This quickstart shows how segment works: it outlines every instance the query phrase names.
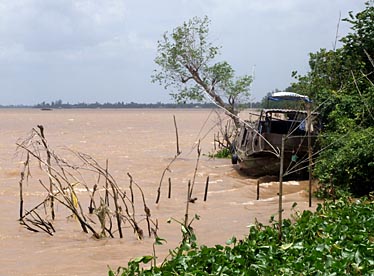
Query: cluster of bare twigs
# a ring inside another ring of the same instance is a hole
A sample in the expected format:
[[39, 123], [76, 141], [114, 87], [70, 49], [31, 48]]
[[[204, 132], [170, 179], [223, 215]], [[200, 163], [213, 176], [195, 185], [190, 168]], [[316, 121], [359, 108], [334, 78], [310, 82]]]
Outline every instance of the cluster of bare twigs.
[[[27, 137], [17, 143], [18, 149], [25, 157], [19, 183], [20, 193], [20, 205], [19, 222], [29, 230], [35, 232], [43, 231], [52, 236], [55, 232], [55, 215], [56, 202], [63, 206], [80, 225], [81, 229], [86, 233], [91, 233], [95, 238], [114, 237], [117, 233], [120, 238], [124, 237], [124, 228], [131, 228], [138, 239], [144, 238], [144, 232], [141, 226], [145, 225], [150, 238], [153, 234], [157, 241], [158, 221], [151, 220], [151, 212], [147, 204], [143, 190], [130, 173], [126, 173], [129, 179], [127, 187], [119, 184], [109, 171], [108, 159], [103, 167], [93, 157], [84, 153], [68, 150], [75, 158], [74, 164], [62, 158], [52, 150], [45, 137], [43, 126], [37, 125]], [[29, 210], [25, 210], [24, 206], [23, 189], [24, 183], [31, 183], [31, 171], [36, 169], [35, 162], [42, 173], [41, 177], [35, 182], [46, 191], [45, 198]], [[197, 158], [193, 178], [188, 183], [185, 215], [181, 225], [190, 232], [193, 231], [191, 225], [195, 218], [189, 220], [189, 204], [194, 202], [198, 199], [192, 196], [201, 155], [200, 140], [197, 146]], [[162, 173], [157, 192], [156, 204], [160, 203], [161, 187], [166, 173], [181, 154], [179, 146], [178, 130], [175, 117], [174, 122], [176, 137], [176, 153], [174, 157], [166, 167]], [[136, 207], [139, 203], [135, 204], [136, 194], [141, 197], [142, 212], [137, 212]], [[95, 178], [94, 184], [89, 185], [85, 178], [87, 174]], [[209, 176], [206, 181], [204, 201], [208, 200], [207, 196], [209, 181]], [[171, 178], [169, 178], [168, 198], [171, 198]], [[87, 204], [82, 207], [82, 201], [89, 199]], [[87, 206], [88, 211], [84, 211]]]
[[[95, 159], [86, 154], [69, 150], [78, 160], [79, 165], [74, 165], [63, 159], [52, 150], [45, 137], [43, 126], [39, 125], [37, 128], [33, 128], [29, 136], [17, 144], [18, 150], [24, 152], [26, 157], [23, 163], [23, 169], [19, 183], [20, 189], [20, 223], [30, 230], [36, 232], [44, 231], [52, 236], [55, 231], [53, 224], [55, 217], [55, 206], [57, 202], [67, 209], [78, 222], [84, 232], [91, 233], [95, 238], [114, 237], [117, 232], [121, 239], [124, 235], [123, 231], [125, 227], [132, 229], [138, 239], [142, 239], [144, 234], [141, 224], [145, 220], [148, 235], [156, 234], [158, 227], [157, 222], [152, 222], [150, 209], [147, 205], [144, 194], [140, 186], [136, 183], [131, 174], [127, 173], [129, 180], [129, 185], [127, 189], [118, 183], [110, 173], [107, 160], [105, 167], [101, 166]], [[48, 179], [48, 185], [45, 179], [38, 179], [38, 183], [46, 190], [46, 198], [30, 210], [24, 210], [23, 189], [24, 182], [30, 183], [31, 170], [33, 161], [37, 163], [44, 176]], [[143, 212], [136, 214], [135, 194], [136, 190], [140, 193], [143, 207]], [[86, 182], [84, 176], [85, 171], [96, 177], [96, 183], [91, 186]], [[89, 201], [88, 212], [85, 212], [80, 198], [88, 195]], [[84, 196], [77, 192], [78, 187], [85, 191]]]
[[214, 133], [214, 151], [225, 149], [230, 149], [232, 145], [232, 143], [237, 133], [237, 129], [235, 125], [232, 120], [226, 120], [226, 122], [221, 118], [219, 113], [217, 111], [217, 117], [218, 115], [219, 122], [216, 124], [219, 129], [215, 135]]

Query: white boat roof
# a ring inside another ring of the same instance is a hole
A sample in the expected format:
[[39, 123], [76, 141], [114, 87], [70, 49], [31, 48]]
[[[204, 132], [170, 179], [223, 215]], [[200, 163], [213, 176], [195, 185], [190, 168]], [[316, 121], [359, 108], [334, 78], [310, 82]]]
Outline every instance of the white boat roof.
[[266, 113], [270, 113], [268, 112], [273, 113], [307, 113], [307, 111], [306, 110], [302, 110], [286, 109], [264, 109], [262, 110]]
[[302, 100], [307, 102], [311, 102], [310, 98], [307, 96], [299, 94], [292, 92], [274, 92], [269, 98], [273, 100], [282, 100], [280, 99], [289, 100]]
[[[307, 112], [307, 110], [303, 110], [287, 109], [263, 109], [263, 112], [268, 113], [302, 113], [306, 114]], [[313, 115], [319, 115], [319, 112], [312, 112]]]

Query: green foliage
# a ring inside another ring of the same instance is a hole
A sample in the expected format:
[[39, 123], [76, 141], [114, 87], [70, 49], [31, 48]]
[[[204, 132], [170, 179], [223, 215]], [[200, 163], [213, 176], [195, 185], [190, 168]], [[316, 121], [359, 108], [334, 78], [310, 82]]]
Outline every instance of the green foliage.
[[374, 80], [374, 76], [373, 72], [374, 66], [373, 60], [374, 56], [374, 9], [373, 2], [367, 2], [365, 10], [354, 15], [350, 13], [348, 18], [342, 20], [351, 23], [351, 32], [340, 40], [343, 45], [341, 48], [332, 50], [321, 49], [315, 53], [310, 53], [309, 65], [311, 70], [305, 76], [301, 76], [294, 72], [293, 74], [299, 82], [293, 83], [293, 90], [310, 96], [319, 103], [323, 102], [329, 94], [340, 93], [344, 95], [357, 95], [359, 91], [363, 92], [372, 86]]
[[209, 154], [209, 157], [216, 158], [230, 158], [231, 156], [231, 152], [229, 148], [222, 148], [220, 149], [216, 152], [212, 154]]
[[304, 76], [297, 76], [298, 82], [292, 85], [294, 90], [312, 97], [320, 108], [321, 118], [324, 126], [323, 137], [320, 137], [321, 147], [327, 149], [320, 154], [317, 161], [315, 176], [320, 179], [326, 190], [332, 187], [345, 188], [358, 195], [366, 194], [374, 189], [374, 185], [370, 179], [372, 178], [374, 149], [373, 144], [374, 106], [374, 64], [373, 60], [374, 54], [374, 9], [373, 2], [367, 2], [365, 10], [355, 15], [351, 13], [349, 18], [343, 20], [351, 23], [351, 33], [341, 39], [342, 47], [335, 50], [322, 49], [316, 53], [310, 54], [310, 72]]
[[235, 114], [237, 104], [241, 101], [249, 101], [249, 91], [252, 80], [251, 76], [234, 77], [234, 70], [226, 61], [214, 63], [215, 59], [219, 53], [219, 47], [214, 45], [208, 40], [210, 20], [206, 16], [203, 18], [195, 17], [184, 23], [180, 26], [174, 29], [172, 33], [165, 33], [162, 40], [158, 41], [158, 54], [155, 60], [158, 68], [152, 77], [152, 81], [164, 86], [167, 89], [171, 89], [171, 96], [178, 102], [183, 103], [189, 101], [197, 102], [203, 101], [206, 95], [216, 104], [227, 109]]
[[374, 126], [360, 131], [350, 132], [345, 136], [339, 135], [329, 136], [324, 144], [328, 144], [333, 143], [331, 147], [322, 152], [318, 162], [315, 168], [315, 172], [318, 176], [321, 182], [326, 184], [322, 188], [332, 189], [338, 182], [340, 187], [346, 188], [355, 195], [361, 196], [374, 190], [373, 174], [374, 170]]
[[373, 74], [370, 74], [373, 70], [374, 65], [372, 61], [374, 57], [374, 30], [373, 26], [374, 18], [374, 2], [372, 1], [366, 3], [366, 8], [362, 11], [354, 15], [350, 11], [349, 18], [343, 20], [348, 22], [352, 25], [351, 30], [353, 31], [346, 36], [340, 40], [344, 43], [343, 52], [344, 55], [347, 59], [347, 63], [351, 66], [347, 67], [354, 72], [362, 71], [362, 73], [367, 74], [369, 79], [373, 82], [374, 78]]
[[129, 262], [128, 267], [120, 269], [119, 275], [346, 275], [369, 275], [374, 273], [374, 201], [363, 199], [356, 201], [348, 199], [341, 199], [335, 202], [327, 202], [323, 205], [319, 205], [315, 213], [308, 211], [295, 214], [295, 224], [288, 220], [284, 220], [282, 225], [283, 233], [283, 243], [278, 241], [278, 224], [274, 223], [268, 226], [257, 223], [250, 227], [248, 236], [243, 240], [230, 239], [225, 246], [219, 245], [212, 247], [202, 246], [193, 248], [187, 244], [183, 244], [176, 250], [172, 251], [171, 259], [166, 261], [159, 266], [146, 269], [139, 268], [143, 259], [136, 259]]

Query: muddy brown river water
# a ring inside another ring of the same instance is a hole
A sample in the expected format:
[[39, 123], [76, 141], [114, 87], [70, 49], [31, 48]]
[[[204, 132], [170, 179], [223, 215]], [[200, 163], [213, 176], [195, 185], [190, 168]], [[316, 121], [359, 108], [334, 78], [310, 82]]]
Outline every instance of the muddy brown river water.
[[[110, 172], [121, 183], [128, 183], [128, 171], [143, 189], [153, 219], [159, 222], [159, 236], [167, 240], [166, 244], [156, 248], [160, 262], [167, 254], [169, 249], [176, 247], [181, 237], [180, 226], [176, 223], [166, 224], [167, 218], [183, 219], [185, 208], [187, 184], [193, 177], [197, 157], [196, 150], [197, 140], [201, 140], [202, 155], [199, 163], [193, 195], [197, 197], [196, 203], [190, 205], [190, 215], [199, 214], [200, 220], [193, 223], [200, 244], [213, 245], [224, 242], [233, 236], [241, 238], [247, 234], [247, 226], [257, 220], [266, 223], [272, 215], [277, 216], [278, 202], [278, 186], [276, 182], [262, 183], [260, 191], [260, 200], [256, 200], [256, 180], [240, 175], [227, 159], [211, 159], [206, 155], [213, 150], [213, 135], [219, 130], [215, 126], [218, 120], [214, 112], [200, 109], [192, 110], [142, 110], [63, 110], [43, 111], [35, 109], [0, 109], [0, 275], [107, 275], [108, 267], [114, 268], [125, 265], [129, 259], [139, 256], [152, 254], [153, 238], [138, 239], [132, 234], [127, 232], [123, 239], [116, 238], [96, 240], [89, 234], [83, 233], [77, 222], [66, 218], [62, 207], [57, 204], [54, 236], [27, 231], [17, 220], [19, 215], [19, 181], [23, 158], [21, 154], [16, 154], [16, 143], [19, 138], [26, 137], [32, 128], [40, 124], [44, 126], [46, 136], [51, 147], [62, 156], [70, 157], [66, 148], [88, 153], [104, 166], [108, 158]], [[289, 181], [284, 184], [284, 216], [290, 216], [292, 203], [297, 202], [297, 209], [306, 209], [308, 204], [307, 181]], [[181, 155], [172, 165], [165, 179], [172, 178], [172, 197], [168, 200], [166, 182], [164, 183], [159, 204], [155, 204], [157, 189], [163, 171], [176, 154], [176, 142], [173, 115], [175, 115], [178, 126]], [[45, 192], [37, 184], [39, 172], [35, 171], [24, 191], [25, 208], [30, 208], [45, 197]], [[208, 175], [210, 180], [208, 199], [203, 201], [205, 182]]]

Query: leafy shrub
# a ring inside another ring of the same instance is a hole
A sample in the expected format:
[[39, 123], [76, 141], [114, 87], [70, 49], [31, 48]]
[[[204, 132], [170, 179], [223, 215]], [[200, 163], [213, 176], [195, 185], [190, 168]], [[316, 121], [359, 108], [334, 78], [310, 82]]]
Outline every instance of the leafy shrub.
[[374, 1], [367, 1], [364, 10], [354, 14], [349, 12], [349, 17], [342, 20], [351, 24], [351, 31], [340, 40], [342, 44], [341, 48], [331, 50], [321, 49], [317, 52], [310, 54], [309, 64], [311, 70], [305, 76], [296, 76], [297, 82], [291, 85], [294, 91], [311, 96], [319, 110], [325, 131], [331, 137], [321, 142], [323, 148], [333, 142], [335, 144], [320, 154], [316, 168], [316, 175], [324, 185], [325, 191], [345, 188], [357, 195], [362, 195], [374, 190], [374, 185], [370, 179], [373, 172], [374, 148], [373, 130], [374, 120], [374, 76], [373, 72], [374, 42], [373, 28], [374, 20]]
[[229, 148], [222, 148], [220, 149], [216, 152], [212, 154], [209, 154], [209, 157], [216, 158], [230, 158], [231, 156], [231, 152]]
[[[283, 231], [282, 242], [278, 240], [278, 227], [277, 222], [267, 226], [257, 223], [250, 227], [248, 236], [243, 240], [238, 241], [233, 237], [225, 246], [219, 245], [212, 247], [191, 247], [184, 243], [176, 250], [172, 251], [172, 257], [158, 267], [152, 267], [148, 269], [142, 269], [140, 265], [149, 261], [149, 257], [138, 258], [129, 262], [128, 267], [119, 269], [118, 275], [253, 275], [374, 275], [374, 201], [364, 199], [357, 201], [343, 198], [335, 202], [328, 202], [323, 205], [319, 205], [315, 213], [308, 211], [295, 214], [295, 224], [288, 220], [284, 220], [282, 226]], [[108, 275], [116, 275], [111, 270]]]
[[374, 128], [373, 127], [358, 131], [352, 131], [347, 134], [333, 135], [323, 143], [328, 144], [334, 142], [333, 146], [327, 149], [321, 153], [315, 168], [315, 175], [319, 178], [320, 182], [324, 184], [324, 188], [338, 187], [347, 189], [354, 194], [360, 196], [367, 194], [372, 191], [374, 191], [374, 183], [372, 179], [374, 171]]

